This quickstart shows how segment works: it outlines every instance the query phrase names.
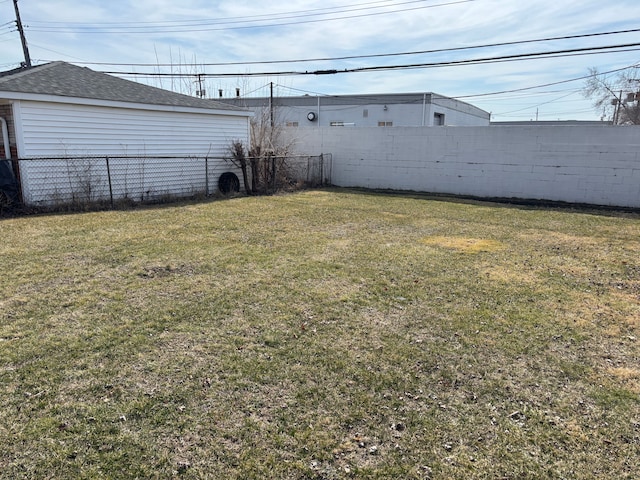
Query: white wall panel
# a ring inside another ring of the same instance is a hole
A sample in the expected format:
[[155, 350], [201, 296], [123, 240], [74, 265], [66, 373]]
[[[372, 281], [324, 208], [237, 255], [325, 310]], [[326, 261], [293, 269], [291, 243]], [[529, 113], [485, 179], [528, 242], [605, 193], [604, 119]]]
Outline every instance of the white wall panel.
[[311, 155], [323, 153], [333, 155], [332, 183], [339, 186], [408, 190], [476, 196], [548, 200], [640, 208], [640, 127], [586, 126], [530, 126], [451, 127], [429, 128], [414, 127], [380, 128], [290, 128], [286, 133], [299, 153]]
[[20, 116], [24, 150], [19, 153], [21, 157], [34, 157], [68, 155], [203, 155], [220, 156], [225, 155], [231, 142], [236, 139], [248, 139], [248, 117], [171, 112], [149, 111], [117, 108], [21, 101], [20, 106]]

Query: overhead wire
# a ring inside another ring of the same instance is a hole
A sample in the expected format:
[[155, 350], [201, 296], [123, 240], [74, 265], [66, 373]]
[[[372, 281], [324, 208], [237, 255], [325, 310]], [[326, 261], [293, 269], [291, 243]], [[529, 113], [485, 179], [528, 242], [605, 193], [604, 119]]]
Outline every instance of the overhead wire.
[[[42, 24], [47, 25], [53, 25], [60, 24], [64, 26], [56, 28], [65, 28], [70, 25], [91, 28], [99, 27], [103, 25], [120, 26], [150, 25], [155, 28], [165, 25], [180, 24], [179, 26], [215, 25], [220, 24], [246, 22], [258, 20], [274, 20], [296, 18], [308, 16], [316, 16], [372, 9], [387, 8], [410, 4], [432, 2], [436, 0], [413, 0], [391, 3], [391, 0], [381, 0], [372, 2], [359, 3], [342, 6], [326, 7], [277, 13], [229, 17], [210, 19], [203, 19], [201, 18], [189, 20], [181, 19], [182, 20], [113, 22], [73, 22], [49, 21], [45, 20], [32, 22], [36, 25]], [[328, 12], [326, 13], [315, 13], [317, 12]], [[383, 5], [376, 6], [379, 4], [387, 4]]]
[[[514, 117], [530, 117], [531, 113], [524, 115], [513, 115], [521, 112], [525, 112], [546, 105], [564, 103], [574, 103], [582, 100], [561, 100], [576, 94], [580, 93], [581, 89], [565, 89], [540, 92], [530, 92], [514, 98], [521, 98], [527, 96], [547, 95], [557, 93], [562, 93], [562, 95], [553, 99], [535, 104], [530, 104], [518, 109], [499, 113], [492, 113], [493, 117], [509, 116]], [[590, 76], [581, 76], [557, 82], [536, 85], [508, 91], [492, 92], [476, 95], [478, 96], [501, 95], [507, 93], [522, 92], [534, 89], [547, 87], [547, 86], [573, 82], [587, 78]], [[279, 84], [273, 84], [273, 88], [288, 90], [306, 95], [312, 95], [320, 97], [336, 97], [336, 95], [301, 89]], [[609, 74], [618, 72], [639, 66], [639, 64], [634, 64], [628, 66], [603, 72], [601, 74]], [[269, 84], [265, 84], [252, 91], [243, 94], [241, 98], [248, 98], [252, 93], [263, 90], [269, 87]], [[364, 103], [370, 101], [370, 97], [349, 95], [351, 99], [356, 100], [360, 99]], [[571, 109], [571, 114], [577, 114], [591, 112], [591, 108], [580, 110]], [[547, 116], [564, 115], [560, 112], [546, 113]], [[463, 96], [452, 96], [451, 99], [459, 99]], [[350, 106], [342, 108], [348, 110], [356, 107]], [[416, 103], [413, 100], [404, 103]], [[515, 97], [511, 96], [504, 100]]]
[[[565, 94], [568, 92], [578, 93], [581, 89], [570, 88], [572, 89], [550, 90], [546, 91], [521, 93], [520, 95], [512, 95], [504, 96], [502, 92], [482, 94], [483, 95], [501, 95], [502, 98], [506, 100], [517, 99], [522, 99], [537, 96], [555, 94]], [[301, 89], [291, 87], [278, 84], [274, 84], [274, 88], [277, 87], [306, 95], [312, 96], [329, 97], [335, 95]], [[527, 90], [539, 88], [543, 88], [546, 84], [538, 85], [526, 87]], [[586, 77], [578, 77], [563, 81], [567, 83], [580, 80]], [[462, 97], [456, 95], [449, 97], [451, 98], [458, 99]], [[369, 98], [365, 96], [360, 96], [364, 100], [368, 100]], [[349, 95], [350, 98], [357, 98], [359, 96]], [[242, 96], [248, 96], [249, 92]]]
[[[519, 93], [541, 88], [579, 81], [590, 77], [592, 75], [588, 75], [552, 82], [514, 89], [470, 95], [456, 95], [449, 97], [454, 99], [495, 96], [511, 93]], [[528, 110], [552, 103], [556, 104], [563, 99], [580, 92], [580, 89], [571, 89], [568, 93], [552, 100], [540, 103], [536, 105], [529, 105], [523, 108], [517, 110], [492, 115], [501, 116]], [[321, 96], [331, 96], [331, 95], [318, 92], [283, 86], [282, 84], [276, 86], [300, 93]], [[603, 72], [601, 72], [602, 76], [620, 72], [626, 70], [640, 67], [640, 62], [623, 67]], [[527, 95], [537, 95], [567, 92], [563, 91], [532, 92]], [[572, 110], [572, 113], [584, 113], [592, 111], [592, 109], [587, 109], [583, 111], [576, 111]], [[572, 103], [578, 100], [571, 100]]]
[[77, 27], [77, 28], [45, 26], [41, 27], [32, 27], [33, 22], [30, 22], [30, 28], [34, 31], [47, 33], [51, 33], [59, 31], [82, 34], [84, 33], [93, 34], [123, 33], [132, 34], [167, 33], [183, 33], [187, 32], [191, 33], [207, 31], [237, 30], [285, 26], [305, 24], [349, 19], [370, 17], [439, 7], [474, 2], [480, 0], [454, 0], [449, 2], [380, 12], [317, 19], [275, 23], [263, 24], [256, 24], [237, 26], [225, 26], [213, 28], [195, 28], [182, 26], [159, 29], [156, 27], [123, 27], [109, 30], [98, 27]]
[[[566, 88], [568, 89], [548, 90], [536, 91], [522, 92], [514, 94], [502, 94], [501, 99], [510, 101], [514, 100], [523, 99], [529, 99], [533, 97], [550, 95], [557, 94], [563, 94], [569, 92], [579, 92], [582, 88]], [[480, 99], [477, 103], [481, 103], [485, 100]]]
[[[536, 52], [489, 57], [433, 62], [429, 62], [399, 65], [384, 65], [339, 69], [335, 69], [308, 71], [282, 71], [260, 72], [230, 73], [199, 73], [198, 75], [214, 78], [252, 76], [286, 76], [309, 75], [331, 75], [349, 73], [432, 68], [507, 62], [516, 61], [533, 60], [543, 58], [557, 58], [561, 57], [625, 52], [640, 50], [640, 43], [625, 44], [567, 49], [542, 52]], [[104, 71], [102, 73], [123, 75], [164, 76], [193, 76], [193, 74], [183, 73], [139, 72]]]
[[360, 72], [377, 71], [401, 69], [426, 68], [448, 66], [470, 65], [516, 61], [539, 58], [551, 58], [597, 54], [605, 50], [611, 50], [616, 53], [639, 50], [639, 49], [630, 47], [640, 47], [640, 43], [627, 44], [595, 47], [590, 47], [560, 50], [548, 52], [536, 52], [524, 54], [507, 55], [489, 58], [458, 60], [439, 62], [415, 64], [390, 66], [361, 67], [352, 69], [344, 70], [350, 72]]
[[526, 107], [506, 112], [494, 114], [494, 115], [501, 116], [528, 110], [552, 103], [562, 99], [573, 95], [578, 92], [571, 92], [571, 93], [557, 97], [557, 98], [540, 103], [534, 105], [530, 105]]
[[130, 66], [149, 67], [179, 67], [228, 66], [245, 65], [294, 63], [347, 60], [401, 56], [420, 55], [438, 53], [446, 53], [460, 51], [518, 45], [533, 43], [566, 40], [632, 33], [636, 33], [640, 32], [640, 28], [636, 29], [632, 29], [602, 32], [551, 37], [484, 44], [461, 47], [455, 47], [417, 51], [359, 55], [283, 60], [253, 61], [231, 62], [219, 62], [213, 63], [207, 62], [195, 64], [193, 63], [175, 63], [171, 64], [161, 63], [125, 63], [103, 62], [82, 62], [83, 64], [94, 65]]
[[[468, 95], [460, 95], [454, 98], [473, 98], [486, 96], [497, 95], [508, 93], [520, 92], [534, 89], [563, 84], [586, 79], [592, 76], [592, 74], [561, 81], [551, 82], [535, 86], [518, 88], [487, 93]], [[634, 64], [616, 69], [614, 69], [601, 73], [604, 75], [615, 73], [630, 69], [640, 67], [640, 62]]]

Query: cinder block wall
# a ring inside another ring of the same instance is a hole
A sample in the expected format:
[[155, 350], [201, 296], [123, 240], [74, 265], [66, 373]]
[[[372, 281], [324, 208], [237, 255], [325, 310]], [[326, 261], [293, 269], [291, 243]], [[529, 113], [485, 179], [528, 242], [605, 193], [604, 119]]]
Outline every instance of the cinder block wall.
[[550, 200], [627, 207], [640, 207], [640, 127], [584, 126], [530, 126], [360, 128], [338, 127], [290, 128], [284, 134], [294, 145], [295, 152], [312, 155], [329, 152], [333, 157], [332, 183], [339, 186], [382, 188], [492, 197]]

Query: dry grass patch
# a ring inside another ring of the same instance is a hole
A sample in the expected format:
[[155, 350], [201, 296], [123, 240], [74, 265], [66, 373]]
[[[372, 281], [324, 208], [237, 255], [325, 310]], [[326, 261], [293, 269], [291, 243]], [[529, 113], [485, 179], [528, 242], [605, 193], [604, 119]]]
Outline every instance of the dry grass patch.
[[483, 273], [488, 280], [505, 284], [512, 284], [533, 286], [540, 285], [543, 281], [530, 272], [527, 272], [523, 270], [517, 270], [511, 267], [488, 265], [483, 268]]
[[611, 368], [608, 372], [612, 375], [622, 380], [635, 380], [640, 378], [640, 369], [636, 368], [622, 367], [615, 368]]
[[436, 236], [434, 237], [426, 237], [422, 239], [422, 243], [431, 246], [436, 246], [453, 250], [467, 254], [473, 254], [483, 252], [492, 252], [504, 248], [504, 245], [500, 242], [494, 240], [457, 237], [446, 237]]
[[449, 202], [422, 197], [327, 190], [278, 196], [73, 215], [49, 215], [1, 220], [0, 331], [0, 478], [254, 478], [321, 479], [364, 478], [462, 479], [473, 478], [633, 478], [640, 469], [640, 402], [638, 390], [640, 264], [636, 253], [640, 224], [637, 216]]
[[616, 378], [627, 389], [635, 394], [640, 395], [640, 370], [636, 367], [614, 367], [616, 368], [611, 368], [606, 372]]

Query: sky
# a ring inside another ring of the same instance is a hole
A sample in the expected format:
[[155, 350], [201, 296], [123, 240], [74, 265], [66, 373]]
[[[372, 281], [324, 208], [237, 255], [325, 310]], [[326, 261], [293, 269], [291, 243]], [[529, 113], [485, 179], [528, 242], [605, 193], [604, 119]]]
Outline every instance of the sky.
[[[273, 83], [274, 96], [434, 92], [463, 100], [491, 113], [493, 121], [600, 120], [602, 115], [581, 92], [591, 67], [614, 77], [620, 69], [640, 64], [640, 6], [637, 0], [298, 0], [280, 1], [228, 0], [18, 0], [18, 4], [32, 65], [60, 60], [159, 87], [193, 95], [205, 89], [207, 97], [234, 96], [238, 87], [243, 96], [267, 96]], [[14, 0], [0, 0], [0, 72], [18, 67], [25, 59], [16, 23]]]

